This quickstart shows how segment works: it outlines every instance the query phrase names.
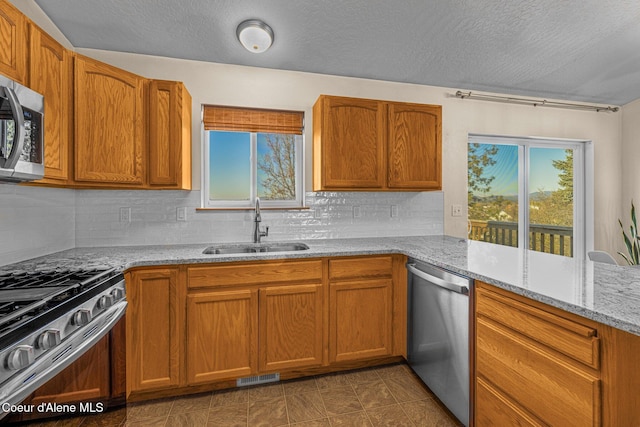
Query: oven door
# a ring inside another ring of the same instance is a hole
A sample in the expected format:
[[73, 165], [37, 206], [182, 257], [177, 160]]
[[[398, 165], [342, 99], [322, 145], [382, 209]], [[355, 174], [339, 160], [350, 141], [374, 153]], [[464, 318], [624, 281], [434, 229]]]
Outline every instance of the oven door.
[[0, 408], [0, 419], [7, 415], [11, 405], [17, 405], [30, 395], [34, 391], [52, 378], [76, 360], [107, 334], [124, 315], [127, 307], [127, 300], [121, 300], [107, 309], [87, 326], [77, 330], [71, 335], [64, 339], [63, 344], [54, 351], [48, 351], [36, 359], [34, 363], [3, 384], [0, 390], [0, 400], [3, 404]]

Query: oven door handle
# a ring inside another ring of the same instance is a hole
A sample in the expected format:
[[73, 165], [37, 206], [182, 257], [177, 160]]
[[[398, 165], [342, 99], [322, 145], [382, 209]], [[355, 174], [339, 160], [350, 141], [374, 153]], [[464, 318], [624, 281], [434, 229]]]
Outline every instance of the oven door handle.
[[19, 102], [14, 90], [9, 87], [0, 87], [3, 89], [4, 95], [7, 99], [11, 108], [15, 123], [15, 134], [14, 141], [12, 145], [12, 149], [5, 161], [3, 167], [6, 169], [14, 169], [22, 153], [24, 144], [24, 113], [21, 105]]

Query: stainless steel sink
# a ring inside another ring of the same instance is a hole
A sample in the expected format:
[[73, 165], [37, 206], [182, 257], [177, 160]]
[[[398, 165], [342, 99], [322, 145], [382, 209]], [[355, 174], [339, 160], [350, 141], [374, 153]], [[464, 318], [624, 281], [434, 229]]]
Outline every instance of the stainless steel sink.
[[282, 252], [308, 250], [309, 249], [308, 245], [301, 243], [272, 243], [254, 244], [248, 243], [246, 244], [230, 244], [210, 246], [203, 250], [203, 254], [234, 254], [251, 253], [274, 252]]

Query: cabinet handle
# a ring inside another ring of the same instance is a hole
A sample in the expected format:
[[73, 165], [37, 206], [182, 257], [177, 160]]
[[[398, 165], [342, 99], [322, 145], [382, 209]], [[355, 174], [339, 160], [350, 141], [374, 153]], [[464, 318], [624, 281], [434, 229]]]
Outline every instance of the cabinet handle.
[[469, 288], [466, 286], [457, 285], [448, 281], [441, 279], [416, 268], [416, 265], [408, 263], [406, 266], [410, 273], [414, 274], [415, 276], [419, 277], [428, 282], [439, 287], [444, 288], [451, 291], [462, 294], [467, 295], [469, 294]]

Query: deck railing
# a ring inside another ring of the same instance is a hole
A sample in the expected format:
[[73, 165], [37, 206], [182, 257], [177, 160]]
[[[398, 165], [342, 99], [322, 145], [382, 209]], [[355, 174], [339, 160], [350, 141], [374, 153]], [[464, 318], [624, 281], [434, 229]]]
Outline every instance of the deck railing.
[[[573, 256], [573, 228], [568, 226], [531, 224], [529, 227], [529, 249], [537, 251], [560, 255], [571, 257]], [[470, 220], [469, 238], [473, 240], [483, 241], [497, 244], [516, 247], [518, 243], [518, 224], [514, 222]]]

